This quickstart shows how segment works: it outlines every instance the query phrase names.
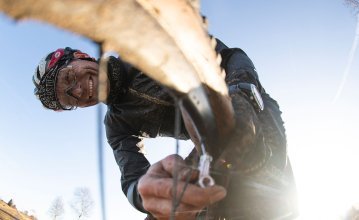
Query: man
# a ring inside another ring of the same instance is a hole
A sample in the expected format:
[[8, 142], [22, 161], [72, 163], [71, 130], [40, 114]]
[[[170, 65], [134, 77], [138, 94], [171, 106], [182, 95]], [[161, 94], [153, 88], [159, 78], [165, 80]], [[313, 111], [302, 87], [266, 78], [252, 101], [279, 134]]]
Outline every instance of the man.
[[[178, 156], [172, 155], [151, 166], [147, 160], [141, 152], [143, 137], [169, 136], [173, 138], [175, 128], [174, 123], [175, 113], [174, 100], [163, 87], [129, 64], [117, 58], [110, 57], [108, 64], [108, 83], [107, 98], [105, 103], [109, 107], [105, 119], [107, 139], [113, 150], [115, 158], [120, 168], [122, 189], [131, 204], [138, 210], [151, 214], [158, 219], [168, 219], [172, 208], [172, 196], [174, 164], [181, 169], [178, 172], [179, 179], [177, 185], [179, 192], [186, 186], [182, 199], [176, 210], [176, 219], [194, 219], [205, 207], [223, 199], [226, 195], [226, 190], [221, 186], [217, 185], [206, 188], [201, 188], [195, 184], [196, 176], [186, 164], [189, 160], [185, 161]], [[273, 219], [285, 216], [290, 217], [295, 216], [291, 205], [288, 206], [288, 199], [281, 199], [287, 194], [283, 193], [293, 186], [291, 169], [287, 162], [284, 129], [277, 103], [266, 94], [260, 83], [252, 62], [241, 49], [228, 49], [219, 39], [216, 49], [222, 56], [223, 60], [221, 65], [226, 71], [226, 81], [231, 91], [237, 118], [241, 123], [234, 141], [240, 145], [246, 137], [251, 140], [249, 145], [233, 150], [244, 149], [244, 153], [238, 153], [225, 152], [229, 161], [236, 171], [235, 176], [223, 169], [222, 171], [235, 180], [240, 172], [242, 180], [236, 181], [243, 185], [248, 180], [255, 182], [243, 191], [238, 191], [236, 186], [225, 184], [233, 192], [232, 196], [227, 196], [226, 206], [239, 211], [230, 215], [222, 214], [230, 218], [241, 215], [245, 219]], [[34, 74], [35, 93], [45, 107], [57, 111], [70, 110], [80, 107], [88, 107], [98, 103], [98, 88], [99, 84], [98, 71], [99, 66], [95, 59], [80, 51], [69, 48], [55, 50], [42, 59]], [[272, 184], [274, 191], [279, 190], [278, 194], [272, 195], [273, 199], [268, 199], [268, 193], [258, 188], [257, 184]], [[189, 136], [184, 125], [179, 133], [179, 138], [188, 140]], [[267, 173], [272, 174], [273, 170], [281, 176], [270, 181]], [[237, 205], [237, 199], [232, 197], [237, 194], [247, 201]], [[278, 206], [286, 206], [282, 208], [269, 207], [274, 201], [278, 202]], [[264, 207], [269, 211], [258, 212], [255, 206]], [[268, 107], [263, 107], [262, 97]], [[194, 150], [190, 158], [197, 156]], [[283, 182], [292, 184], [284, 187]], [[255, 193], [248, 193], [254, 189]], [[188, 178], [190, 182], [187, 186]], [[240, 161], [237, 156], [241, 157]]]

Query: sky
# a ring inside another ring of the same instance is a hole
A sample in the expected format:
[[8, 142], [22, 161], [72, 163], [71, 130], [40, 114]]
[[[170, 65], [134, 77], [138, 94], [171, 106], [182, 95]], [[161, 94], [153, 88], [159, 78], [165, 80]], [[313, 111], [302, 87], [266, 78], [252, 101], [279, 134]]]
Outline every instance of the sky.
[[[355, 36], [357, 19], [352, 11], [339, 0], [303, 0], [299, 1], [277, 0], [268, 1], [254, 0], [201, 0], [201, 11], [209, 20], [209, 32], [229, 46], [242, 48], [254, 62], [262, 84], [268, 93], [279, 102], [285, 123], [289, 154], [293, 167], [298, 189], [301, 215], [298, 219], [340, 219], [344, 212], [353, 205], [359, 205], [359, 181], [358, 170], [359, 142], [357, 136], [359, 120], [359, 52], [352, 53], [352, 64], [347, 74], [347, 79], [339, 96], [334, 100], [343, 77], [347, 68]], [[35, 214], [40, 219], [50, 219], [48, 211], [52, 202], [56, 197], [61, 196], [65, 204], [65, 219], [75, 219], [68, 204], [77, 186], [90, 188], [95, 204], [91, 220], [100, 219], [100, 213], [97, 147], [97, 106], [70, 112], [55, 113], [44, 109], [33, 94], [34, 87], [31, 80], [35, 67], [43, 56], [49, 52], [58, 48], [68, 46], [85, 51], [93, 56], [97, 56], [97, 46], [87, 39], [44, 23], [33, 21], [15, 22], [4, 15], [0, 14], [0, 160], [1, 167], [0, 186], [0, 198], [6, 201], [13, 199], [19, 210], [27, 210]], [[144, 215], [136, 211], [127, 201], [121, 190], [120, 183], [120, 173], [108, 144], [104, 140], [106, 211], [108, 220], [121, 219], [144, 219]], [[175, 151], [175, 140], [164, 138], [146, 140], [146, 156], [152, 164]], [[186, 155], [193, 145], [189, 142], [181, 142], [181, 155]], [[104, 113], [107, 107], [100, 105]]]

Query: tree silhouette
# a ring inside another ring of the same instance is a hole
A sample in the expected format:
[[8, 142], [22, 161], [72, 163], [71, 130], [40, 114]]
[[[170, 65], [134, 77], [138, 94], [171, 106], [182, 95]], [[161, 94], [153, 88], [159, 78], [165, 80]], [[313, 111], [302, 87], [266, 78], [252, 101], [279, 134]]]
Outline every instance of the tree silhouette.
[[51, 205], [51, 206], [48, 212], [51, 218], [51, 219], [56, 220], [62, 217], [63, 214], [65, 213], [63, 201], [61, 197], [56, 197], [58, 198], [55, 198]]
[[359, 1], [357, 0], [344, 0], [344, 2], [347, 6], [352, 8], [353, 9], [355, 14], [358, 14], [359, 12]]
[[87, 188], [77, 188], [74, 193], [74, 197], [70, 205], [73, 210], [77, 216], [78, 219], [80, 219], [84, 217], [89, 217], [94, 206], [94, 202], [91, 196], [90, 190]]

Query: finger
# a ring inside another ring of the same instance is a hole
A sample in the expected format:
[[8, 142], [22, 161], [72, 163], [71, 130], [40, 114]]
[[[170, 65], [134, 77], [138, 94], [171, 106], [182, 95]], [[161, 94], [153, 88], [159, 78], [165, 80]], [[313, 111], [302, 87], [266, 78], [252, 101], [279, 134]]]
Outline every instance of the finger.
[[194, 169], [190, 167], [185, 167], [179, 171], [178, 178], [179, 180], [191, 182], [192, 183], [198, 180], [199, 172], [197, 169]]
[[[157, 218], [158, 220], [163, 219], [169, 219], [171, 215], [173, 211], [173, 201], [168, 199], [164, 199], [154, 198], [154, 197], [146, 200], [143, 204], [144, 208]], [[175, 219], [177, 220], [182, 219], [194, 219], [196, 215], [196, 213], [202, 210], [202, 208], [200, 207], [196, 207], [185, 204], [179, 204], [176, 208], [175, 213], [173, 213], [176, 217]]]
[[164, 170], [163, 166], [161, 161], [160, 161], [156, 163], [150, 166], [150, 167], [146, 173], [145, 176], [150, 177], [155, 177], [166, 178], [170, 178], [171, 176], [171, 174]]
[[172, 177], [177, 173], [177, 174], [180, 173], [181, 170], [186, 169], [187, 169], [185, 162], [179, 155], [174, 154], [168, 156], [162, 160], [160, 161], [162, 165], [164, 170], [169, 173], [170, 173]]
[[179, 172], [180, 174], [181, 170], [188, 168], [185, 164], [183, 159], [178, 155], [173, 154], [175, 155], [170, 155], [158, 162], [152, 165], [147, 172], [147, 174], [152, 175], [158, 177], [170, 177], [174, 176], [175, 172], [175, 168], [178, 174]]
[[[222, 187], [217, 185], [210, 187], [206, 188], [202, 188], [194, 184], [189, 184], [183, 181], [178, 181], [176, 191], [176, 199], [181, 195], [183, 190], [185, 189], [181, 202], [186, 203], [186, 204], [199, 207], [208, 205], [218, 201], [224, 198], [226, 194], [226, 190]], [[173, 199], [173, 178], [148, 178], [146, 179], [141, 179], [138, 186], [138, 190], [142, 197], [156, 197], [168, 199]], [[184, 188], [186, 184], [188, 187]]]
[[140, 178], [138, 185], [138, 191], [143, 198], [143, 199], [147, 197], [156, 197], [170, 199], [172, 198], [172, 194], [173, 180], [172, 178], [163, 178], [151, 177], [151, 176], [147, 174]]
[[217, 185], [205, 188], [202, 188], [194, 184], [189, 184], [186, 189], [181, 200], [181, 202], [190, 205], [204, 207], [219, 201], [223, 199], [226, 195], [226, 191], [224, 187], [220, 186]]

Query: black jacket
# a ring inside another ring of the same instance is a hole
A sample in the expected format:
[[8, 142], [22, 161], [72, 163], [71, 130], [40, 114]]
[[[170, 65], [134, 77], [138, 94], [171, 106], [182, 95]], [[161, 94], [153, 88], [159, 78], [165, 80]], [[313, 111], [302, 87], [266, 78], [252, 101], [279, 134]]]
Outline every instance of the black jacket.
[[[148, 161], [141, 151], [143, 147], [142, 139], [148, 137], [153, 138], [159, 136], [174, 137], [174, 117], [175, 113], [174, 102], [168, 91], [140, 71], [119, 59], [117, 61], [113, 60], [113, 64], [109, 65], [109, 71], [116, 72], [115, 77], [110, 75], [111, 90], [108, 102], [108, 110], [105, 119], [106, 131], [108, 142], [113, 149], [114, 155], [122, 175], [121, 177], [122, 189], [130, 202], [135, 208], [143, 212], [147, 212], [143, 209], [141, 199], [137, 191], [137, 183], [140, 177], [145, 174], [150, 165]], [[273, 143], [260, 144], [259, 148], [265, 151], [269, 149], [271, 155], [266, 157], [264, 163], [263, 159], [256, 159], [252, 155], [249, 163], [250, 167], [256, 167], [263, 170], [263, 166], [269, 167], [281, 173], [280, 175], [290, 176], [291, 186], [293, 186], [292, 173], [287, 161], [285, 133], [278, 106], [276, 102], [270, 98], [261, 85], [253, 63], [243, 51], [237, 48], [231, 49], [226, 47], [222, 42], [218, 41], [216, 51], [222, 55], [222, 67], [226, 72], [226, 81], [229, 86], [238, 84], [240, 82], [252, 83], [257, 87], [260, 92], [265, 103], [265, 109], [260, 117], [269, 117], [269, 111], [272, 122], [277, 125], [269, 128], [277, 141]], [[189, 139], [189, 136], [182, 123], [180, 135], [180, 139]], [[240, 92], [240, 96], [251, 103], [245, 93]], [[263, 136], [257, 136], [262, 142]], [[254, 154], [259, 149], [253, 149]], [[249, 108], [255, 108], [252, 104]], [[281, 146], [271, 146], [271, 144], [277, 145]], [[257, 165], [262, 162], [261, 166]]]

